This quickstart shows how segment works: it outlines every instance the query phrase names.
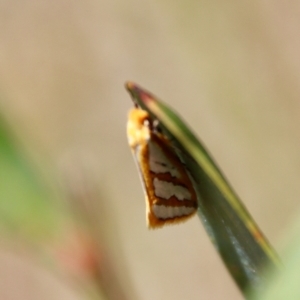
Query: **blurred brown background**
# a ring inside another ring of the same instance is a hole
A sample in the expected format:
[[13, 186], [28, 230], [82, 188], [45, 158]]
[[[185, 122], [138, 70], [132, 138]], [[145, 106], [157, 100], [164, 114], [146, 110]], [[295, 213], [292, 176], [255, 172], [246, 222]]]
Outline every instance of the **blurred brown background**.
[[[197, 217], [181, 226], [167, 227], [162, 230], [148, 231], [145, 225], [144, 197], [126, 139], [125, 128], [127, 113], [132, 104], [124, 86], [125, 80], [133, 80], [152, 92], [176, 109], [191, 126], [208, 148], [231, 183], [274, 246], [280, 251], [280, 239], [298, 208], [300, 168], [300, 100], [300, 38], [300, 4], [296, 1], [213, 1], [97, 0], [78, 1], [62, 0], [28, 1], [0, 0], [0, 106], [3, 114], [26, 149], [36, 163], [44, 166], [44, 173], [59, 174], [67, 168], [83, 168], [96, 183], [109, 214], [109, 222], [103, 227], [118, 272], [130, 282], [137, 299], [149, 300], [168, 299], [243, 299], [222, 264]], [[3, 243], [0, 259], [0, 299], [84, 299], [73, 285], [66, 285], [42, 264], [35, 265], [34, 259], [21, 258]]]

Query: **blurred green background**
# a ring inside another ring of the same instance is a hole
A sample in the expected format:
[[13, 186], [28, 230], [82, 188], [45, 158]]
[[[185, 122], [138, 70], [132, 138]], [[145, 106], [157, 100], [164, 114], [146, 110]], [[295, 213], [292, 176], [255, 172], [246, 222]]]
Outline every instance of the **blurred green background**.
[[95, 252], [106, 253], [113, 266], [107, 268], [113, 270], [129, 299], [151, 300], [156, 299], [243, 299], [225, 269], [197, 218], [181, 226], [167, 227], [162, 230], [148, 231], [145, 224], [144, 197], [126, 139], [125, 129], [127, 111], [133, 105], [124, 87], [125, 80], [133, 80], [152, 92], [176, 109], [191, 126], [207, 147], [272, 244], [280, 251], [280, 240], [289, 224], [299, 210], [300, 144], [299, 134], [300, 106], [300, 62], [299, 57], [300, 3], [293, 1], [256, 1], [249, 3], [237, 1], [164, 1], [146, 0], [28, 1], [0, 0], [0, 113], [4, 121], [0, 166], [0, 233], [0, 299], [89, 299], [98, 297], [90, 278], [94, 278], [89, 263]]

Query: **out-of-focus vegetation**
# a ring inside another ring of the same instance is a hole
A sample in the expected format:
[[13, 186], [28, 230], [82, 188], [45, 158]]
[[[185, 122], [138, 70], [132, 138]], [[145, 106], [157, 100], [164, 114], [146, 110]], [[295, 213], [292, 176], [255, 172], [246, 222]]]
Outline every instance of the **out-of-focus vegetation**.
[[8, 127], [2, 116], [0, 123], [0, 188], [2, 201], [0, 203], [0, 216], [1, 232], [6, 233], [14, 234], [25, 237], [31, 240], [44, 240], [50, 237], [62, 225], [63, 205], [58, 203], [57, 196], [46, 183], [46, 176], [37, 170], [37, 166], [34, 166], [34, 162], [30, 161], [29, 155], [22, 147], [21, 143], [17, 141], [13, 133]]

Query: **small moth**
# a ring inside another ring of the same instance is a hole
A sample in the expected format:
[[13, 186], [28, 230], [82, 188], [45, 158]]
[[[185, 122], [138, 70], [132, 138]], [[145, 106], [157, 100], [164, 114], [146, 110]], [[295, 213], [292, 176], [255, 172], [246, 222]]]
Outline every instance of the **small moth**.
[[187, 170], [175, 152], [166, 136], [159, 132], [151, 120], [147, 112], [139, 108], [135, 108], [130, 111], [127, 126], [127, 131], [128, 141], [139, 170], [140, 176], [144, 190], [146, 201], [146, 212], [147, 224], [149, 228], [156, 228], [161, 227], [166, 224], [174, 223], [185, 220], [194, 214], [197, 209], [197, 201], [196, 194]]

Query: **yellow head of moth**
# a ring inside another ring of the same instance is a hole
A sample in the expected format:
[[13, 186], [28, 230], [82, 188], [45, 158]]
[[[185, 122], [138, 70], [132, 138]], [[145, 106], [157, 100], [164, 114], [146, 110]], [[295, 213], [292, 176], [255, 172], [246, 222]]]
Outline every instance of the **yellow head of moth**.
[[166, 224], [171, 224], [186, 220], [196, 212], [197, 208], [197, 200], [195, 191], [187, 169], [178, 156], [167, 137], [165, 136], [156, 129], [148, 113], [140, 108], [133, 108], [129, 113], [127, 128], [128, 141], [139, 170], [140, 176], [144, 190], [146, 201], [146, 213], [147, 223], [149, 228], [156, 228], [161, 227]]

